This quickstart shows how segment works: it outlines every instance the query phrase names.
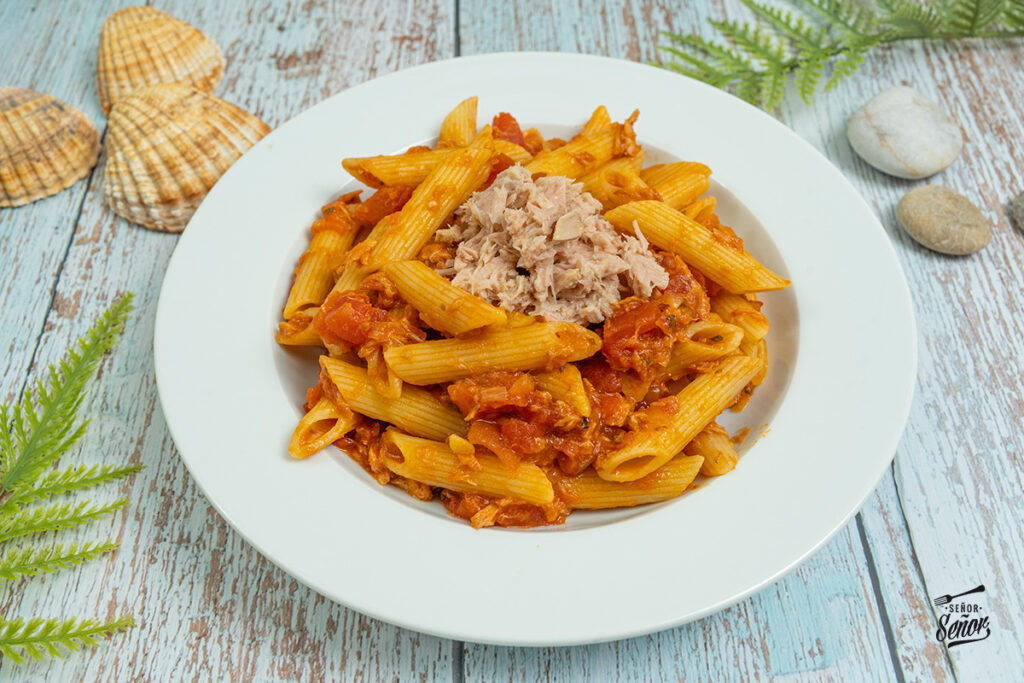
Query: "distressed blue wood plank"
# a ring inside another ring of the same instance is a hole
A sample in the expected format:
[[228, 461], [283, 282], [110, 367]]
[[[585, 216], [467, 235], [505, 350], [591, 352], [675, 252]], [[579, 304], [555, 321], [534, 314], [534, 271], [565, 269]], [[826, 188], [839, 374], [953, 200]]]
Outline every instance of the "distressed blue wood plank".
[[[0, 209], [0, 302], [0, 372], [0, 400], [7, 399], [22, 386], [46, 314], [50, 309], [53, 286], [68, 247], [86, 189], [87, 180], [82, 180], [60, 194], [17, 208]], [[106, 13], [131, 2], [124, 0], [74, 4], [45, 3], [41, 5], [15, 2], [0, 3], [0, 44], [3, 56], [3, 75], [0, 85], [22, 87], [54, 95], [84, 112], [102, 131], [104, 119], [96, 98], [93, 76], [96, 60], [95, 37]], [[59, 315], [66, 307], [66, 302], [57, 299], [53, 304]]]
[[[152, 362], [152, 327], [162, 275], [177, 238], [172, 235], [150, 232], [113, 216], [102, 203], [101, 168], [89, 187], [68, 257], [56, 288], [57, 300], [67, 303], [48, 314], [35, 373], [82, 333], [119, 292], [134, 290], [137, 308], [122, 340], [106, 364], [82, 411], [94, 421], [75, 458], [81, 462], [141, 462], [148, 468], [119, 489], [133, 501], [127, 512], [83, 530], [84, 539], [114, 535], [123, 543], [119, 553], [74, 570], [32, 580], [8, 598], [4, 615], [65, 614], [98, 617], [133, 614], [140, 626], [105, 646], [58, 660], [15, 668], [4, 662], [3, 680], [311, 680], [324, 679], [403, 680], [413, 675], [429, 681], [451, 679], [452, 644], [363, 617], [311, 592], [264, 559], [224, 522], [195, 487], [173, 447], [157, 401]], [[232, 3], [164, 2], [162, 8], [205, 29], [226, 51], [228, 76], [216, 92], [277, 124], [330, 92], [368, 77], [452, 54], [454, 22], [446, 3], [421, 3], [414, 11], [398, 0], [329, 7], [285, 1], [250, 10]], [[68, 64], [86, 58], [95, 48], [94, 36], [61, 56]], [[314, 42], [321, 53], [305, 57]]]
[[[864, 511], [865, 528], [876, 557], [883, 558], [894, 538], [890, 524], [902, 509], [922, 576], [881, 574], [895, 631], [897, 618], [920, 612], [912, 603], [923, 598], [931, 613], [927, 630], [900, 648], [901, 659], [913, 648], [920, 652], [934, 637], [940, 611], [931, 609], [930, 598], [984, 584], [989, 590], [978, 601], [994, 623], [989, 641], [957, 647], [948, 652], [958, 680], [1020, 680], [1024, 674], [1020, 637], [1024, 630], [1024, 598], [1016, 587], [1024, 581], [1024, 538], [1019, 534], [1024, 513], [1024, 461], [1024, 404], [1020, 399], [1021, 361], [1024, 356], [1024, 291], [1024, 239], [1005, 214], [1005, 203], [1024, 187], [1024, 151], [1018, 143], [1024, 136], [1017, 103], [1024, 100], [1024, 46], [1019, 42], [974, 41], [969, 44], [910, 44], [876, 50], [860, 72], [809, 110], [790, 98], [784, 115], [798, 132], [817, 146], [842, 169], [875, 208], [892, 237], [913, 294], [919, 339], [918, 383], [907, 428], [896, 458], [895, 483], [898, 499], [890, 494], [880, 497], [880, 509]], [[851, 152], [842, 130], [847, 116], [879, 90], [897, 84], [911, 85], [939, 103], [962, 125], [967, 142], [962, 156], [949, 169], [927, 181], [904, 181], [888, 177], [867, 166]], [[942, 256], [918, 246], [899, 228], [894, 205], [906, 191], [926, 182], [949, 186], [977, 203], [995, 230], [991, 244], [981, 253], [962, 258]], [[905, 565], [909, 556], [902, 540], [892, 564]], [[924, 681], [929, 679], [926, 661], [913, 668]], [[906, 627], [908, 637], [926, 623]]]
[[595, 680], [622, 681], [731, 680], [888, 680], [894, 676], [884, 643], [862, 625], [878, 622], [869, 580], [859, 572], [851, 572], [844, 558], [862, 553], [858, 537], [843, 533], [793, 574], [759, 594], [709, 618], [649, 636], [591, 646], [568, 648], [516, 648], [466, 645], [465, 666], [467, 681], [560, 681]]

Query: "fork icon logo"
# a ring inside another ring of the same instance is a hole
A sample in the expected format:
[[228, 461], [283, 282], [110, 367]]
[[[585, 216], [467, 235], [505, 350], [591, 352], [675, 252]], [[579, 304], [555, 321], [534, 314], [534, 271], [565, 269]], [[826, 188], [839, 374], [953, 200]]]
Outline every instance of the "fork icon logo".
[[939, 618], [939, 627], [936, 633], [937, 640], [945, 644], [947, 648], [987, 639], [991, 634], [988, 616], [982, 616], [983, 608], [974, 600], [963, 600], [964, 596], [985, 592], [984, 584], [954, 595], [946, 594], [933, 599], [934, 605], [945, 610]]

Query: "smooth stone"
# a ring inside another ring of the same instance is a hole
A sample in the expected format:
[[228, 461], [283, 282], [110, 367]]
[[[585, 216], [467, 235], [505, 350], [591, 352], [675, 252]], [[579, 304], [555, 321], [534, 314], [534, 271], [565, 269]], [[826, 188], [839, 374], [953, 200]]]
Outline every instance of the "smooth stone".
[[927, 248], [946, 254], [963, 255], [975, 252], [985, 247], [991, 239], [991, 231], [988, 223], [979, 209], [963, 195], [944, 187], [933, 185], [924, 185], [908, 192], [898, 203], [897, 215], [902, 226], [913, 239]]
[[850, 117], [847, 126], [847, 136], [852, 147], [866, 162], [881, 171], [901, 178], [918, 179], [930, 176], [948, 167], [959, 155], [963, 146], [963, 137], [958, 125], [935, 104], [913, 89], [906, 87], [893, 87], [879, 93]]
[[1024, 191], [1015, 197], [1010, 203], [1009, 208], [1009, 212], [1010, 216], [1015, 223], [1018, 229], [1024, 231]]

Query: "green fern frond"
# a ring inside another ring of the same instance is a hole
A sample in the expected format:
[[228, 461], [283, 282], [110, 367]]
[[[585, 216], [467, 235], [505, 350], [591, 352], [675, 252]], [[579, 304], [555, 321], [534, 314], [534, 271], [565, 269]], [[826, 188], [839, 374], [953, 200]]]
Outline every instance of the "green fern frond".
[[943, 22], [939, 14], [931, 7], [904, 0], [903, 2], [896, 2], [887, 8], [888, 13], [884, 20], [884, 24], [891, 28], [895, 35], [904, 38], [929, 38], [938, 35]]
[[120, 509], [128, 503], [127, 499], [120, 499], [110, 503], [99, 505], [86, 501], [75, 503], [67, 502], [29, 508], [0, 518], [0, 542], [25, 535], [63, 530], [84, 524]]
[[55, 496], [69, 493], [112, 482], [135, 473], [144, 468], [140, 465], [119, 466], [109, 465], [79, 465], [60, 470], [51, 470], [35, 481], [31, 488], [21, 488], [0, 505], [0, 518], [26, 504]]
[[948, 34], [965, 37], [974, 35], [982, 31], [996, 21], [1003, 14], [1004, 0], [956, 0], [953, 4], [943, 27]]
[[754, 59], [758, 60], [765, 66], [780, 66], [785, 62], [787, 57], [784, 44], [759, 26], [751, 26], [732, 21], [725, 21], [709, 20], [710, 24], [717, 29], [738, 48]]
[[7, 552], [0, 556], [0, 580], [12, 580], [23, 577], [33, 576], [66, 568], [89, 561], [116, 549], [118, 545], [112, 541], [98, 542], [93, 541], [82, 544], [56, 545], [45, 547], [26, 547]]
[[0, 620], [0, 655], [16, 663], [23, 663], [30, 659], [39, 660], [49, 656], [63, 657], [68, 653], [95, 646], [115, 634], [136, 626], [134, 619], [128, 616], [104, 623], [88, 619], [82, 620], [73, 618], [64, 620], [35, 618], [27, 621], [21, 618], [10, 620]]
[[792, 41], [801, 48], [822, 51], [827, 50], [828, 28], [824, 26], [812, 26], [800, 15], [795, 16], [789, 11], [754, 0], [741, 0], [741, 2], [759, 16], [782, 37]]
[[1000, 20], [1002, 24], [1012, 30], [1024, 33], [1024, 0], [1008, 0], [1002, 16]]
[[816, 55], [802, 62], [797, 68], [794, 73], [794, 80], [796, 88], [802, 99], [806, 104], [810, 104], [816, 91], [825, 67], [827, 59], [824, 55]]
[[740, 0], [754, 14], [754, 22], [744, 23], [732, 20], [708, 20], [725, 44], [701, 37], [665, 34], [676, 46], [663, 48], [677, 59], [662, 66], [728, 90], [746, 100], [769, 109], [777, 105], [783, 97], [786, 78], [792, 75], [797, 92], [808, 105], [817, 91], [833, 89], [861, 66], [868, 52], [876, 45], [910, 39], [953, 39], [967, 37], [1024, 37], [1024, 0], [789, 0], [792, 10], [777, 6], [778, 0]]
[[102, 357], [113, 345], [122, 330], [131, 306], [131, 294], [126, 294], [101, 316], [98, 322], [56, 366], [50, 368], [45, 379], [26, 390], [22, 400], [13, 407], [0, 410], [0, 431], [8, 435], [0, 441], [0, 487], [4, 492], [13, 493], [21, 487], [30, 485], [49, 466], [68, 450], [83, 434], [88, 421], [75, 425], [75, 414], [83, 399], [86, 382], [94, 373]]
[[850, 36], [864, 38], [870, 36], [876, 24], [875, 16], [871, 9], [852, 0], [803, 0], [809, 9], [818, 14], [825, 23]]

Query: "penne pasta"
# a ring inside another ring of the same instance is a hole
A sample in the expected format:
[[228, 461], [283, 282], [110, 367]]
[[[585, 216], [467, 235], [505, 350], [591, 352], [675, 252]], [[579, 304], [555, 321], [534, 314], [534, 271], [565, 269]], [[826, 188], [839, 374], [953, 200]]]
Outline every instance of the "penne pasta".
[[581, 373], [575, 365], [567, 364], [554, 371], [534, 373], [534, 380], [538, 388], [551, 394], [554, 399], [563, 401], [577, 411], [582, 417], [589, 417], [591, 413], [591, 405]]
[[283, 317], [288, 320], [304, 309], [317, 308], [324, 300], [334, 284], [334, 272], [340, 265], [359, 230], [346, 205], [354, 199], [351, 195], [346, 195], [322, 208], [322, 216], [311, 227], [312, 238], [309, 246], [300, 258], [283, 312]]
[[278, 344], [289, 346], [323, 346], [323, 341], [313, 327], [312, 323], [313, 317], [308, 314], [315, 311], [308, 311], [279, 323], [275, 339]]
[[687, 328], [685, 338], [679, 341], [673, 346], [670, 357], [665, 369], [667, 375], [674, 378], [680, 377], [686, 369], [695, 364], [719, 359], [737, 352], [744, 337], [743, 330], [736, 326], [718, 321], [709, 320], [690, 324]]
[[493, 153], [493, 140], [490, 127], [486, 126], [469, 147], [450, 151], [430, 172], [401, 210], [384, 218], [357, 247], [350, 255], [349, 262], [341, 271], [332, 291], [343, 291], [355, 289], [361, 280], [386, 263], [413, 258], [454, 210], [485, 181], [490, 172], [490, 163]]
[[394, 429], [387, 429], [383, 442], [392, 446], [401, 453], [401, 460], [384, 455], [383, 462], [388, 469], [402, 477], [451, 490], [500, 496], [509, 496], [523, 501], [540, 505], [551, 503], [554, 499], [553, 487], [541, 469], [532, 464], [523, 463], [513, 473], [494, 456], [486, 455], [475, 456], [480, 465], [479, 469], [466, 468], [446, 444], [404, 434]]
[[641, 505], [667, 500], [678, 496], [687, 489], [702, 469], [704, 458], [699, 455], [681, 455], [671, 460], [660, 468], [635, 481], [627, 482], [605, 481], [591, 468], [576, 477], [563, 480], [566, 500], [572, 509], [601, 509]]
[[384, 352], [385, 359], [394, 372], [406, 382], [417, 385], [424, 385], [458, 380], [478, 373], [497, 370], [535, 370], [555, 367], [564, 363], [589, 357], [600, 349], [601, 339], [597, 334], [577, 324], [565, 322], [545, 322], [519, 327], [490, 330], [472, 338], [429, 341], [395, 347]]
[[633, 235], [635, 223], [647, 239], [657, 247], [679, 254], [688, 264], [692, 265], [730, 292], [739, 293], [782, 289], [790, 283], [761, 264], [745, 249], [725, 239], [717, 239], [714, 231], [692, 220], [683, 213], [657, 201], [638, 201], [621, 205], [606, 214], [605, 218], [621, 231]]
[[601, 478], [610, 481], [634, 481], [658, 469], [681, 451], [686, 444], [721, 412], [737, 400], [738, 395], [761, 368], [761, 360], [744, 356], [732, 356], [719, 362], [713, 370], [697, 377], [678, 394], [679, 408], [668, 423], [655, 429], [629, 432], [626, 436], [622, 447], [598, 457], [594, 467]]
[[468, 426], [458, 411], [444, 404], [429, 392], [409, 386], [403, 387], [400, 397], [393, 399], [384, 397], [373, 388], [365, 369], [327, 356], [321, 356], [320, 365], [352, 410], [372, 418], [389, 422], [410, 433], [428, 438], [443, 440], [453, 433], [464, 437], [468, 431]]
[[456, 335], [485, 326], [508, 324], [505, 311], [454, 285], [422, 262], [409, 260], [387, 264], [381, 269], [396, 286], [401, 296], [418, 311], [422, 320], [435, 329]]
[[660, 199], [660, 195], [646, 184], [640, 177], [638, 172], [642, 163], [642, 154], [634, 156], [617, 158], [580, 178], [585, 190], [601, 202], [606, 211], [627, 202], [648, 199]]
[[461, 147], [469, 144], [476, 133], [477, 106], [478, 98], [474, 96], [460, 102], [445, 118], [441, 124], [438, 147]]
[[288, 450], [293, 457], [299, 459], [308, 457], [341, 438], [355, 427], [356, 418], [353, 412], [346, 406], [339, 406], [326, 397], [322, 397], [313, 408], [303, 416], [293, 433]]
[[[422, 150], [393, 155], [344, 159], [342, 163], [344, 168], [359, 181], [373, 188], [399, 186], [416, 186], [424, 182], [428, 176], [444, 159], [457, 150], [449, 147], [432, 150]], [[528, 163], [533, 157], [529, 152], [518, 144], [504, 140], [493, 140], [494, 152], [507, 156], [517, 163]]]
[[723, 321], [733, 324], [741, 328], [744, 334], [744, 342], [750, 344], [755, 343], [763, 338], [769, 330], [769, 321], [760, 310], [760, 302], [751, 301], [740, 295], [725, 292], [721, 292], [711, 298], [711, 310], [721, 317]]
[[713, 421], [694, 437], [692, 441], [683, 449], [685, 453], [692, 456], [703, 456], [703, 463], [700, 467], [700, 473], [705, 476], [720, 476], [734, 470], [739, 457], [731, 440], [726, 430]]
[[619, 123], [600, 105], [570, 140], [548, 138], [502, 111], [477, 132], [477, 97], [468, 97], [441, 120], [436, 148], [410, 147], [405, 153], [343, 159], [344, 169], [376, 191], [360, 204], [357, 191], [336, 199], [314, 225], [307, 250], [300, 259], [277, 334], [279, 344], [322, 347], [320, 384], [306, 396], [312, 408], [297, 425], [288, 448], [294, 457], [307, 457], [331, 442], [343, 445], [376, 482], [397, 486], [421, 501], [439, 500], [449, 514], [474, 526], [531, 527], [562, 523], [574, 511], [642, 505], [674, 498], [693, 486], [696, 476], [719, 476], [735, 468], [739, 455], [725, 430], [714, 421], [726, 410], [741, 411], [767, 373], [767, 319], [753, 293], [783, 288], [790, 283], [757, 261], [732, 229], [720, 223], [707, 165], [686, 161], [643, 167], [644, 153], [634, 133], [638, 110]]
[[678, 162], [680, 163], [656, 165], [640, 171], [640, 177], [647, 185], [656, 191], [665, 204], [676, 209], [681, 209], [695, 200], [710, 189], [710, 170], [702, 164], [691, 162]]

